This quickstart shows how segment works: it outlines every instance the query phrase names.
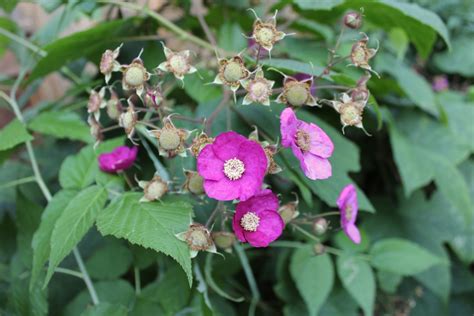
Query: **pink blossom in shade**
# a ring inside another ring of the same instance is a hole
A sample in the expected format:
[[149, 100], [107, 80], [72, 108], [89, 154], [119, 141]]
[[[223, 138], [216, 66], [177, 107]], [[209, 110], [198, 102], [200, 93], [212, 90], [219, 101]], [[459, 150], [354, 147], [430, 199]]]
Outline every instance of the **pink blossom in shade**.
[[359, 231], [355, 224], [357, 216], [358, 210], [357, 192], [354, 185], [349, 184], [342, 190], [337, 200], [337, 204], [340, 210], [341, 214], [341, 226], [346, 235], [351, 239], [354, 243], [359, 244], [361, 240], [360, 232]]
[[136, 158], [138, 150], [138, 147], [119, 146], [109, 153], [104, 153], [99, 155], [98, 160], [100, 169], [105, 172], [114, 173], [128, 168], [132, 166]]
[[311, 84], [310, 89], [311, 95], [315, 96], [316, 92], [316, 87], [313, 80], [312, 81], [313, 76], [310, 75], [305, 73], [297, 73], [292, 77], [298, 81], [306, 81], [311, 80]]
[[237, 199], [244, 201], [248, 199], [261, 190], [261, 189], [267, 166], [267, 157], [261, 145], [253, 140], [250, 140], [235, 132], [231, 131], [219, 134], [216, 138], [213, 143], [206, 145], [201, 151], [197, 159], [197, 170], [204, 180], [203, 186], [205, 191], [208, 196], [217, 200], [226, 201]]
[[279, 238], [284, 228], [284, 222], [277, 210], [279, 205], [278, 199], [276, 195], [267, 189], [261, 191], [246, 201], [240, 202], [237, 205], [233, 220], [233, 229], [238, 239], [243, 242], [247, 242], [254, 247], [266, 247], [272, 242]]
[[281, 113], [280, 120], [280, 126], [282, 138], [282, 146], [287, 147], [291, 147], [293, 154], [297, 157], [300, 162], [300, 166], [306, 176], [312, 180], [329, 178], [332, 174], [332, 170], [331, 165], [328, 159], [332, 154], [334, 149], [334, 145], [328, 135], [319, 127], [313, 123], [308, 123], [298, 120], [294, 112], [291, 108], [287, 108]]
[[444, 75], [434, 76], [432, 83], [432, 86], [433, 90], [437, 92], [445, 90], [449, 88], [449, 82], [446, 76]]

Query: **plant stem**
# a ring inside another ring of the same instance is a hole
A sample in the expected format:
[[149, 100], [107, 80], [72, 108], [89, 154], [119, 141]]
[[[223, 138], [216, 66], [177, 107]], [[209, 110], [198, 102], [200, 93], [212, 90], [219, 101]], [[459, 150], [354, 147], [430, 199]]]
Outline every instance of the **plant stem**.
[[[46, 185], [39, 169], [38, 165], [31, 141], [25, 141], [27, 151], [36, 181], [42, 192], [44, 196], [48, 202], [52, 199], [52, 195]], [[90, 294], [91, 298], [95, 305], [99, 303], [95, 289], [92, 283], [85, 267], [78, 249], [74, 246], [73, 252], [83, 277], [84, 282], [85, 282]], [[0, 90], [0, 95], [6, 102], [10, 104], [18, 120], [26, 126], [24, 118], [14, 97], [15, 96], [10, 97]]]
[[82, 273], [69, 269], [68, 269], [57, 267], [56, 269], [55, 267], [55, 272], [60, 273], [61, 273], [77, 277], [83, 279], [83, 277]]
[[223, 202], [219, 200], [215, 208], [208, 219], [205, 225], [206, 228], [208, 228], [218, 213], [222, 208], [223, 206]]
[[36, 182], [36, 177], [34, 176], [29, 176], [31, 177], [27, 177], [19, 179], [14, 180], [1, 185], [0, 186], [0, 190], [3, 189], [23, 184], [32, 182]]
[[139, 295], [141, 292], [141, 287], [140, 272], [139, 268], [135, 267], [134, 268], [134, 275], [135, 287], [135, 291], [136, 295]]
[[197, 17], [200, 24], [208, 40], [214, 47], [214, 48], [217, 47], [217, 43], [213, 34], [204, 18], [204, 7], [202, 1], [203, 0], [192, 0], [193, 7], [194, 7], [191, 11], [195, 10], [195, 16]]
[[247, 257], [244, 250], [243, 250], [242, 246], [237, 243], [233, 245], [238, 256], [250, 287], [252, 295], [252, 299], [250, 305], [249, 312], [249, 316], [254, 316], [257, 305], [260, 299], [260, 295], [254, 276]]
[[211, 126], [213, 122], [216, 118], [222, 109], [226, 106], [230, 99], [230, 93], [228, 90], [224, 89], [223, 96], [222, 100], [211, 114], [206, 122], [205, 127], [205, 133], [209, 135], [211, 131]]
[[319, 238], [318, 238], [299, 226], [294, 224], [290, 225], [301, 233], [314, 241], [319, 242], [320, 242]]

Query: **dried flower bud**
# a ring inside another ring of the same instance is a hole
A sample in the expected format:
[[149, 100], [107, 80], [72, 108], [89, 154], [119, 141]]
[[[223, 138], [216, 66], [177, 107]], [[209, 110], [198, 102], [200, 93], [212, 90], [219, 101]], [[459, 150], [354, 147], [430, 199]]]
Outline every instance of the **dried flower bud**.
[[132, 103], [129, 98], [128, 102], [128, 106], [127, 110], [120, 115], [119, 120], [119, 126], [123, 127], [124, 128], [128, 138], [132, 139], [135, 130], [135, 126], [137, 122], [138, 118], [138, 116], [135, 110], [133, 103]]
[[184, 75], [193, 73], [197, 71], [195, 67], [190, 64], [190, 51], [188, 50], [178, 52], [174, 52], [168, 48], [162, 43], [166, 60], [159, 65], [158, 69], [165, 72], [169, 72], [173, 73], [176, 78], [183, 81]]
[[106, 103], [104, 99], [105, 92], [105, 88], [101, 88], [98, 92], [94, 90], [91, 90], [88, 101], [87, 106], [88, 113], [94, 115], [96, 121], [99, 121], [100, 115], [100, 109], [105, 107]]
[[160, 88], [158, 87], [157, 87], [152, 89], [148, 89], [145, 95], [145, 103], [148, 107], [157, 108], [160, 106], [164, 98]]
[[220, 231], [222, 232], [214, 232], [212, 233], [212, 237], [215, 243], [218, 247], [223, 249], [227, 251], [230, 251], [236, 240], [236, 237], [234, 233], [228, 232]]
[[121, 103], [115, 92], [112, 91], [111, 94], [110, 100], [107, 101], [106, 108], [108, 116], [113, 120], [118, 120], [123, 110]]
[[270, 97], [272, 94], [272, 88], [274, 84], [274, 81], [271, 81], [264, 78], [264, 74], [260, 67], [256, 72], [254, 79], [244, 80], [241, 82], [247, 93], [244, 98], [242, 104], [245, 105], [253, 103], [259, 103], [268, 106], [270, 105]]
[[326, 251], [325, 246], [323, 244], [319, 243], [318, 243], [314, 245], [313, 250], [316, 256], [317, 255], [321, 255], [325, 253]]
[[328, 227], [328, 221], [324, 218], [317, 218], [313, 223], [313, 229], [315, 233], [315, 234], [319, 236], [324, 234], [327, 231]]
[[237, 55], [229, 59], [218, 59], [219, 67], [219, 71], [213, 82], [215, 84], [221, 84], [229, 87], [234, 93], [234, 100], [235, 98], [235, 91], [240, 87], [241, 81], [248, 78], [251, 72], [247, 70], [241, 57]]
[[136, 94], [141, 97], [144, 90], [145, 83], [149, 80], [150, 76], [143, 64], [143, 61], [139, 58], [135, 58], [130, 65], [122, 66], [123, 75], [122, 82], [122, 86], [124, 90], [136, 90]]
[[290, 202], [285, 204], [280, 207], [278, 211], [283, 220], [285, 224], [289, 223], [299, 215], [298, 209], [298, 205], [299, 203], [297, 199], [296, 201]]
[[191, 258], [195, 257], [199, 251], [207, 251], [213, 253], [217, 253], [216, 248], [214, 242], [208, 229], [204, 225], [197, 223], [192, 223], [189, 227], [187, 231], [177, 234], [176, 237], [181, 240], [185, 241], [188, 245], [191, 254]]
[[256, 19], [253, 26], [253, 32], [251, 38], [255, 40], [259, 45], [268, 51], [271, 52], [274, 44], [278, 41], [282, 40], [287, 34], [276, 29], [276, 16], [278, 12], [277, 10], [274, 15], [269, 19], [265, 22], [262, 22], [260, 18], [256, 15], [255, 11], [251, 10], [255, 15]]
[[204, 193], [203, 182], [203, 178], [197, 173], [199, 172], [186, 170], [185, 171], [186, 180], [183, 186], [183, 190], [190, 192], [195, 195], [201, 195]]
[[210, 144], [214, 142], [214, 138], [208, 137], [203, 131], [202, 133], [194, 138], [191, 145], [190, 150], [193, 156], [197, 157], [202, 149], [208, 144]]
[[367, 101], [369, 97], [369, 92], [367, 88], [363, 87], [357, 87], [351, 91], [351, 99], [356, 102], [367, 102]]
[[89, 115], [88, 119], [88, 123], [90, 127], [90, 133], [93, 138], [94, 138], [95, 142], [95, 143], [94, 147], [98, 145], [103, 139], [103, 135], [101, 131], [101, 127], [102, 128], [100, 124], [95, 118], [93, 115]]
[[113, 51], [111, 50], [106, 50], [101, 57], [100, 66], [99, 68], [101, 73], [105, 75], [105, 81], [108, 85], [108, 83], [111, 77], [112, 72], [119, 71], [120, 71], [120, 65], [116, 60], [119, 55], [120, 49], [121, 48], [123, 44], [122, 44]]
[[274, 145], [268, 145], [263, 147], [266, 155], [268, 164], [267, 167], [267, 174], [276, 174], [282, 171], [282, 168], [275, 162], [274, 157], [274, 156], [277, 152], [278, 148], [276, 144]]
[[318, 105], [315, 98], [312, 96], [311, 92], [312, 78], [299, 81], [291, 77], [285, 76], [284, 84], [283, 88], [283, 92], [277, 97], [276, 102], [286, 104], [292, 106], [300, 106], [305, 105], [314, 106]]
[[340, 101], [331, 101], [334, 108], [340, 115], [340, 120], [343, 127], [342, 131], [344, 132], [345, 127], [350, 126], [355, 126], [362, 129], [368, 135], [367, 131], [363, 128], [362, 119], [363, 111], [366, 105], [366, 101], [354, 101], [347, 93], [343, 93]]
[[362, 33], [365, 37], [358, 41], [352, 46], [352, 48], [350, 56], [353, 66], [359, 67], [374, 73], [378, 76], [378, 74], [373, 70], [369, 64], [369, 60], [376, 55], [378, 48], [374, 49], [366, 47], [369, 39], [367, 35]]
[[170, 158], [174, 157], [178, 155], [185, 157], [186, 155], [185, 140], [189, 137], [189, 132], [183, 129], [179, 129], [175, 127], [169, 118], [163, 120], [164, 127], [161, 129], [150, 131], [153, 137], [157, 138], [158, 142], [158, 146], [160, 155]]
[[344, 17], [344, 25], [352, 29], [358, 29], [361, 27], [362, 23], [362, 16], [360, 13], [356, 12], [348, 12]]
[[168, 190], [168, 186], [166, 182], [162, 180], [161, 176], [156, 175], [149, 181], [139, 181], [138, 183], [140, 187], [144, 190], [144, 195], [140, 200], [140, 202], [148, 202], [156, 200], [159, 200]]

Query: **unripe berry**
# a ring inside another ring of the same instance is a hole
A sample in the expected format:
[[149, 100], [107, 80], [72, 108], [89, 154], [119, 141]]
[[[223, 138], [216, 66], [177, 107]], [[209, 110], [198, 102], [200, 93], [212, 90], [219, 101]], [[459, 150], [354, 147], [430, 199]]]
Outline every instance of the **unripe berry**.
[[160, 134], [159, 139], [158, 137], [159, 145], [165, 150], [174, 150], [178, 148], [180, 144], [180, 137], [177, 131], [176, 131], [172, 129], [163, 129]]
[[223, 72], [223, 75], [226, 81], [230, 82], [234, 82], [238, 81], [243, 77], [243, 73], [242, 64], [238, 62], [234, 61], [232, 61], [225, 65]]
[[232, 247], [236, 240], [236, 238], [234, 234], [230, 232], [212, 232], [212, 237], [216, 245], [220, 248], [225, 249], [223, 250], [228, 250]]
[[305, 84], [295, 84], [291, 86], [290, 86], [286, 92], [286, 97], [289, 104], [296, 106], [300, 106], [305, 104], [309, 96], [309, 92]]

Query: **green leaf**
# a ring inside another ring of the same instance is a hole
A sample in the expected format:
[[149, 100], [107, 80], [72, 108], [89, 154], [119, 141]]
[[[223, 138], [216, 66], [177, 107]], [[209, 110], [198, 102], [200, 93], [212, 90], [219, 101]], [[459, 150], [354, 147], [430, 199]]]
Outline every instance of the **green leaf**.
[[335, 7], [345, 2], [343, 1], [345, 0], [326, 0], [322, 1], [302, 0], [295, 0], [294, 3], [302, 9], [307, 10], [330, 10]]
[[309, 245], [296, 250], [291, 258], [290, 269], [291, 274], [300, 294], [305, 302], [309, 311], [309, 315], [313, 316], [317, 315], [321, 307], [328, 297], [334, 282], [334, 269], [331, 261], [329, 255], [325, 254], [316, 256], [313, 251], [312, 246]]
[[49, 112], [44, 112], [35, 117], [28, 125], [29, 128], [37, 132], [59, 138], [67, 138], [73, 140], [78, 140], [91, 143], [93, 140], [89, 132], [89, 128], [82, 118], [74, 112], [57, 111], [51, 111]]
[[89, 146], [82, 149], [77, 155], [71, 156], [65, 159], [59, 170], [59, 181], [62, 187], [66, 189], [81, 189], [86, 187], [94, 181], [96, 175], [99, 171], [98, 162], [97, 164], [96, 155], [92, 147]]
[[85, 58], [94, 59], [94, 62], [98, 63], [100, 59], [100, 55], [107, 49], [113, 49], [121, 43], [121, 38], [130, 34], [136, 29], [133, 25], [137, 20], [131, 19], [126, 20], [117, 20], [101, 23], [94, 27], [84, 31], [75, 33], [69, 36], [61, 38], [42, 48], [47, 53], [46, 57], [42, 58], [33, 70], [28, 80], [30, 82], [58, 69], [64, 65], [80, 58]]
[[372, 315], [374, 306], [376, 285], [372, 269], [368, 263], [360, 257], [347, 255], [337, 256], [337, 269], [339, 277], [341, 280], [343, 285], [346, 289], [362, 308], [365, 315]]
[[138, 203], [143, 193], [124, 193], [122, 197], [114, 201], [104, 210], [99, 215], [97, 219], [97, 226], [100, 232], [104, 235], [112, 235], [119, 238], [124, 238], [135, 244], [138, 244], [146, 248], [151, 248], [170, 256], [178, 262], [187, 274], [189, 284], [191, 285], [192, 281], [192, 275], [190, 254], [187, 245], [176, 238], [175, 234], [186, 231], [191, 220], [192, 208], [189, 203], [181, 201], [170, 201], [166, 199], [162, 202]]
[[38, 279], [50, 254], [50, 248], [51, 236], [56, 222], [61, 215], [63, 211], [74, 197], [77, 195], [77, 191], [69, 190], [58, 191], [48, 205], [42, 215], [40, 225], [34, 234], [32, 242], [33, 254], [33, 259], [32, 272], [30, 287], [34, 285]]
[[185, 76], [184, 81], [184, 89], [188, 95], [196, 101], [200, 103], [209, 101], [214, 100], [222, 94], [221, 90], [218, 86], [211, 84], [207, 84], [214, 80], [214, 73], [208, 70], [204, 69], [200, 69], [198, 74], [196, 73]]
[[[132, 262], [132, 254], [130, 250], [120, 242], [116, 240], [110, 240], [105, 243], [105, 245], [97, 249], [94, 253], [86, 262], [86, 268], [92, 278], [101, 280], [114, 279], [118, 278], [129, 270]], [[114, 258], [114, 264], [110, 264], [110, 258]]]
[[381, 289], [386, 292], [390, 294], [392, 294], [396, 293], [397, 289], [403, 278], [401, 275], [393, 273], [387, 271], [379, 270], [377, 273], [377, 279]]
[[421, 109], [433, 115], [438, 116], [439, 112], [436, 105], [435, 96], [429, 83], [419, 74], [413, 69], [408, 67], [400, 61], [398, 61], [393, 57], [386, 54], [382, 54], [377, 59], [377, 65], [376, 69], [381, 72], [386, 72], [395, 78], [399, 86], [410, 99]]
[[14, 120], [10, 122], [7, 126], [0, 130], [0, 151], [5, 150], [12, 148], [17, 145], [25, 142], [33, 140], [33, 137], [29, 134], [24, 126], [18, 119], [14, 119]]
[[106, 302], [102, 302], [97, 305], [88, 307], [81, 315], [82, 316], [127, 316], [128, 314], [128, 310], [125, 306], [121, 305], [114, 305]]
[[441, 263], [441, 259], [416, 244], [406, 240], [393, 238], [377, 241], [370, 250], [371, 263], [375, 268], [386, 271], [406, 276], [415, 275], [433, 266]]
[[231, 52], [236, 52], [236, 53], [241, 51], [247, 47], [247, 40], [242, 35], [244, 32], [238, 23], [233, 23], [226, 21], [221, 27], [218, 34], [218, 40], [217, 38], [218, 46], [222, 49]]
[[474, 50], [474, 36], [459, 36], [454, 40], [452, 46], [454, 47], [449, 51], [447, 51], [440, 54], [436, 54], [434, 57], [434, 64], [444, 72], [452, 74], [460, 74], [466, 77], [474, 77], [474, 57], [472, 53]]
[[82, 238], [93, 225], [98, 213], [103, 207], [107, 199], [107, 191], [103, 188], [99, 186], [92, 186], [85, 189], [72, 199], [55, 223], [51, 238], [51, 250], [49, 260], [49, 264], [45, 284], [48, 283], [54, 272], [54, 270], [59, 264], [71, 251], [80, 241]]
[[273, 58], [271, 59], [267, 59], [261, 60], [261, 63], [266, 66], [271, 67], [278, 69], [282, 71], [289, 71], [295, 73], [303, 73], [315, 76], [321, 74], [324, 69], [324, 67], [312, 65], [310, 63], [306, 63], [298, 61], [287, 59], [283, 59]]
[[351, 253], [360, 253], [364, 252], [368, 250], [370, 246], [370, 238], [368, 234], [362, 229], [360, 229], [361, 239], [361, 243], [356, 244], [351, 240], [349, 238], [343, 231], [340, 231], [333, 236], [333, 240], [336, 246], [341, 249]]

